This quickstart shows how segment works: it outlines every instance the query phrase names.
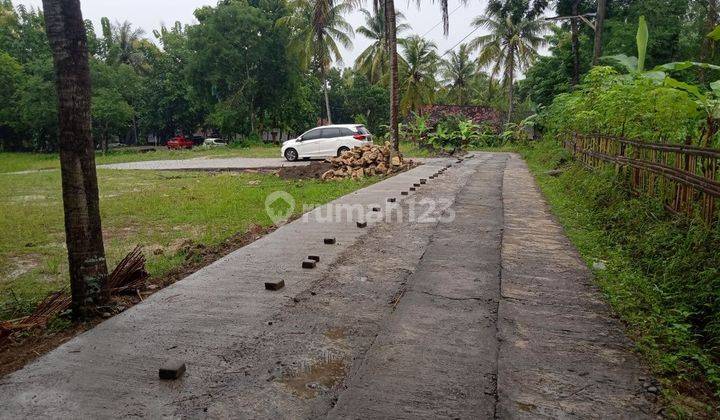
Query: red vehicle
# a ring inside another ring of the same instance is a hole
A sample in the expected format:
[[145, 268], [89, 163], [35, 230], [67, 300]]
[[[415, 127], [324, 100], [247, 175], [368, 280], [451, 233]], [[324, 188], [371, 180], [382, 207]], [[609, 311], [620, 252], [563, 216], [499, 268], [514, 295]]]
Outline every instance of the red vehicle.
[[168, 141], [166, 145], [168, 149], [172, 150], [175, 149], [192, 149], [193, 145], [194, 145], [192, 141], [181, 135], [175, 137]]

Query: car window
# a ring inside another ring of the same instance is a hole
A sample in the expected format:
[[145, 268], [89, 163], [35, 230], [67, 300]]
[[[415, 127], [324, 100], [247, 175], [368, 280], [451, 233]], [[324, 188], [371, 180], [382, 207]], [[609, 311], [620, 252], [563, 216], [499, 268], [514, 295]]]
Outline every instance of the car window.
[[324, 128], [322, 131], [322, 138], [334, 138], [339, 137], [341, 136], [340, 131], [338, 128]]
[[356, 127], [359, 133], [364, 134], [370, 134], [370, 132], [363, 126], [358, 126]]
[[309, 132], [302, 136], [302, 141], [308, 140], [312, 140], [317, 139], [321, 137], [321, 131], [320, 129], [316, 129]]
[[356, 133], [351, 130], [352, 129], [346, 128], [339, 128], [340, 134], [340, 136], [352, 136]]

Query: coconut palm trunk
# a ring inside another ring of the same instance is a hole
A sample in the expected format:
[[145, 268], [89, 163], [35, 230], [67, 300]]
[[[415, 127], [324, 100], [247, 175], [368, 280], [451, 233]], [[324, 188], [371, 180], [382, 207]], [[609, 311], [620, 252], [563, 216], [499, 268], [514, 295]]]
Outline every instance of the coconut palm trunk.
[[387, 22], [388, 44], [388, 48], [390, 56], [390, 132], [393, 149], [399, 153], [399, 124], [398, 120], [399, 106], [399, 83], [398, 66], [397, 43], [396, 11], [394, 5], [394, 0], [385, 0], [385, 10]]
[[68, 254], [73, 314], [76, 319], [86, 315], [89, 300], [100, 296], [98, 292], [107, 275], [107, 271], [101, 225], [98, 188], [91, 131], [91, 89], [86, 32], [79, 0], [43, 0], [44, 15], [47, 36], [53, 53], [59, 106], [59, 142], [66, 239]]
[[323, 90], [325, 103], [327, 120], [327, 124], [332, 124], [332, 120], [330, 107], [328, 90], [327, 71], [323, 66], [322, 72], [322, 76]]
[[508, 102], [507, 123], [510, 123], [512, 120], [512, 115], [514, 111], [514, 78], [515, 66], [514, 60], [515, 58], [514, 53], [511, 52], [508, 57], [506, 81], [508, 85], [507, 87], [508, 97]]

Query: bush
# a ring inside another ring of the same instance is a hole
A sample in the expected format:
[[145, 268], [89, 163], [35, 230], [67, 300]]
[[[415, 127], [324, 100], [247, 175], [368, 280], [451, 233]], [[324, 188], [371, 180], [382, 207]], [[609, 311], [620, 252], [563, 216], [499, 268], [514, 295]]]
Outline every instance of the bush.
[[652, 141], [672, 143], [684, 143], [687, 138], [699, 138], [701, 124], [705, 121], [696, 104], [686, 91], [673, 88], [646, 77], [635, 75], [620, 75], [610, 67], [595, 67], [590, 71], [576, 91], [558, 95], [542, 114], [540, 122], [551, 133], [556, 134], [560, 132], [576, 132], [588, 134], [598, 133]]
[[[710, 392], [720, 397], [720, 252], [720, 226], [709, 227], [699, 220], [667, 213], [660, 201], [649, 197], [637, 197], [631, 193], [623, 179], [619, 179], [612, 168], [588, 172], [578, 164], [571, 164], [568, 153], [553, 140], [523, 147], [522, 152], [537, 176], [543, 190], [569, 235], [589, 265], [596, 260], [606, 260], [607, 270], [596, 272], [597, 280], [612, 306], [627, 324], [636, 344], [657, 373], [679, 388], [702, 388], [703, 384], [709, 384]], [[547, 176], [546, 170], [564, 167], [566, 171], [559, 177]]]

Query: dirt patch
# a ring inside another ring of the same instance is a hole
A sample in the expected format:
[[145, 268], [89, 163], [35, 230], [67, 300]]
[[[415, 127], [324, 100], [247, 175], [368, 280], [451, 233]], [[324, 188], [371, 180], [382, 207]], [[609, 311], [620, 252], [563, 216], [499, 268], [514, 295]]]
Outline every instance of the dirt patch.
[[10, 268], [8, 274], [5, 276], [10, 280], [15, 279], [23, 275], [40, 266], [40, 260], [43, 256], [39, 254], [25, 254], [27, 255], [13, 256], [9, 258], [9, 264]]
[[279, 177], [283, 179], [320, 179], [323, 174], [332, 168], [332, 165], [328, 162], [314, 162], [309, 165], [303, 166], [293, 166], [281, 168], [278, 173]]
[[346, 363], [341, 359], [336, 357], [328, 356], [324, 360], [315, 362], [295, 372], [289, 373], [277, 381], [288, 387], [293, 394], [305, 399], [311, 399], [316, 397], [320, 391], [326, 391], [331, 389], [345, 378], [347, 369]]
[[0, 377], [20, 369], [33, 360], [54, 349], [79, 334], [93, 327], [109, 317], [124, 311], [130, 307], [142, 302], [145, 298], [225, 256], [275, 230], [275, 226], [265, 228], [258, 225], [253, 225], [245, 232], [234, 235], [218, 245], [208, 246], [185, 240], [179, 250], [186, 253], [185, 263], [162, 276], [148, 278], [146, 287], [140, 291], [114, 297], [112, 301], [100, 307], [96, 308], [94, 317], [83, 322], [73, 324], [59, 331], [51, 331], [39, 328], [25, 332], [19, 337], [0, 337]]

